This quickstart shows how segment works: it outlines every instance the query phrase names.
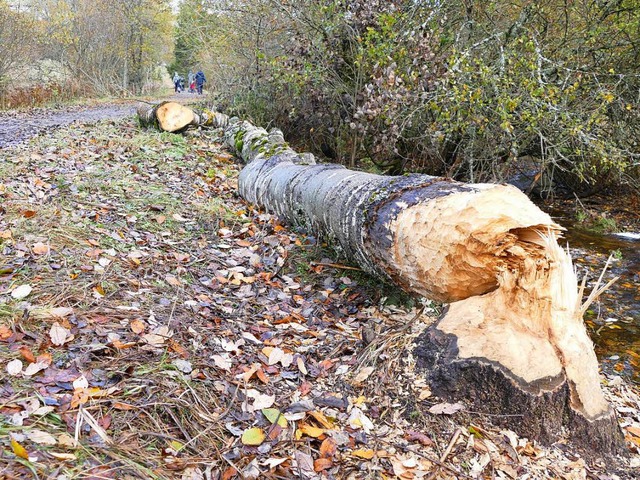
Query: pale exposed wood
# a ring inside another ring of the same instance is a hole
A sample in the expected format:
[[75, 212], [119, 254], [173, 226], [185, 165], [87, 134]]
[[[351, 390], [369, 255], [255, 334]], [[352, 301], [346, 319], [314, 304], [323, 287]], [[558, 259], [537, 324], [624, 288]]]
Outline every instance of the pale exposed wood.
[[194, 111], [190, 108], [175, 102], [167, 102], [162, 104], [157, 108], [155, 113], [160, 127], [163, 130], [169, 132], [174, 132], [179, 131], [194, 123], [195, 119]]

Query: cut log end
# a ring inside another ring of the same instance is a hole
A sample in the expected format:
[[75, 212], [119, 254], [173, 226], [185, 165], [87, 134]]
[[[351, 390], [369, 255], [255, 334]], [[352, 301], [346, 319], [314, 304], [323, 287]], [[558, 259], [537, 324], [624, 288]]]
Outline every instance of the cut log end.
[[177, 132], [194, 123], [195, 119], [194, 111], [190, 108], [174, 102], [166, 102], [157, 107], [155, 114], [159, 125], [162, 130], [169, 132]]

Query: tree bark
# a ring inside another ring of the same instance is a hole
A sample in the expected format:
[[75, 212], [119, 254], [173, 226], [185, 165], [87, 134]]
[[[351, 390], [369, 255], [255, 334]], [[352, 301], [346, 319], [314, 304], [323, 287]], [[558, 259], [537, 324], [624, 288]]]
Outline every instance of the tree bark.
[[578, 447], [592, 454], [615, 454], [624, 452], [624, 443], [614, 412], [604, 398], [600, 385], [597, 359], [582, 320], [582, 305], [570, 256], [556, 243], [562, 228], [513, 186], [485, 184], [463, 184], [449, 179], [416, 174], [394, 177], [352, 171], [335, 164], [317, 165], [311, 154], [298, 154], [285, 143], [280, 131], [268, 132], [251, 124], [219, 115], [213, 124], [222, 123], [226, 142], [246, 164], [239, 177], [239, 192], [247, 201], [260, 205], [293, 224], [300, 224], [333, 238], [347, 257], [372, 274], [389, 280], [407, 291], [450, 304], [438, 322], [421, 336], [413, 353], [436, 394], [448, 399], [468, 399], [477, 410], [499, 415], [494, 418], [523, 435], [549, 443], [568, 435]]

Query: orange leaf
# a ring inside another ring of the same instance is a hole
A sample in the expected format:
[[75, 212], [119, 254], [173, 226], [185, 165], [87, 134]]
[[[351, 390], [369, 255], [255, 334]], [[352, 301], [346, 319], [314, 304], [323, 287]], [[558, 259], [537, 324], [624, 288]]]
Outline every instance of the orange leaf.
[[263, 368], [259, 368], [256, 372], [256, 374], [261, 381], [265, 384], [267, 384], [269, 383], [269, 379], [266, 374], [262, 369]]
[[372, 459], [375, 453], [374, 450], [370, 449], [359, 449], [352, 452], [352, 455], [365, 459]]
[[190, 355], [186, 348], [179, 344], [179, 343], [172, 339], [169, 340], [169, 345], [170, 349], [176, 353], [181, 357], [185, 359], [189, 358]]
[[331, 429], [333, 428], [333, 424], [329, 421], [323, 413], [319, 411], [310, 411], [309, 414], [310, 415], [323, 427], [327, 429]]
[[135, 407], [131, 405], [120, 402], [115, 402], [112, 404], [113, 408], [114, 408], [118, 410], [131, 410], [135, 409]]
[[47, 254], [50, 252], [50, 248], [48, 245], [41, 242], [38, 242], [33, 245], [32, 250], [34, 254], [38, 255], [42, 255]]
[[228, 467], [224, 472], [221, 478], [221, 480], [230, 480], [236, 476], [238, 472], [237, 471], [234, 467]]
[[321, 457], [330, 458], [334, 456], [337, 450], [337, 444], [335, 440], [331, 437], [327, 437], [322, 443], [320, 447], [320, 453]]
[[29, 348], [25, 346], [20, 346], [19, 350], [21, 354], [26, 361], [30, 363], [34, 363], [36, 360], [34, 355]]
[[628, 426], [626, 429], [630, 434], [636, 437], [639, 437], [640, 439], [640, 428], [638, 427]]
[[136, 320], [131, 321], [130, 325], [131, 331], [137, 334], [140, 334], [144, 332], [146, 327], [145, 323], [139, 319], [134, 319]]
[[328, 458], [319, 458], [314, 461], [314, 469], [317, 473], [318, 472], [331, 468], [333, 465], [332, 459]]
[[11, 446], [14, 453], [17, 456], [28, 460], [29, 457], [27, 452], [25, 448], [12, 438], [11, 441]]

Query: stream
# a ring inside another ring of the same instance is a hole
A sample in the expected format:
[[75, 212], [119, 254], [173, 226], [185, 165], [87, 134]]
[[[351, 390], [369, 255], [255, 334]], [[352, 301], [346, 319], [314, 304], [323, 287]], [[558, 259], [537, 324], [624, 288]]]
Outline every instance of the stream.
[[640, 237], [637, 233], [627, 236], [612, 234], [603, 235], [582, 228], [576, 220], [558, 211], [550, 211], [550, 215], [567, 230], [564, 235], [569, 244], [571, 252], [580, 280], [586, 271], [588, 279], [585, 295], [589, 293], [611, 254], [614, 256], [604, 277], [603, 284], [616, 276], [620, 278], [590, 307], [585, 316], [585, 321], [603, 369], [607, 373], [616, 373], [640, 385]]

